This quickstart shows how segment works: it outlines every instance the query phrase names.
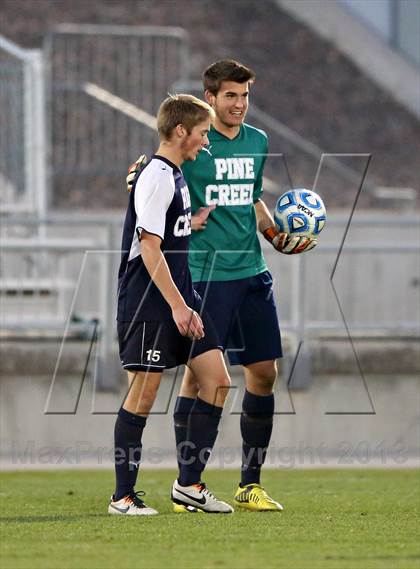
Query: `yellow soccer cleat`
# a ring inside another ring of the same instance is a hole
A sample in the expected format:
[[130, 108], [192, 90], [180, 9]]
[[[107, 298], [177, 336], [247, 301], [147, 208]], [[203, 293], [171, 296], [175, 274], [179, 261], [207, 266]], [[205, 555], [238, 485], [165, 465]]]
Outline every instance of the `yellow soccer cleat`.
[[176, 513], [199, 513], [204, 511], [198, 509], [193, 506], [180, 504], [177, 504], [173, 502], [173, 512]]
[[243, 487], [239, 486], [234, 498], [235, 504], [240, 507], [252, 511], [257, 511], [261, 512], [270, 511], [283, 511], [283, 506], [279, 503], [273, 500], [259, 484], [253, 483]]

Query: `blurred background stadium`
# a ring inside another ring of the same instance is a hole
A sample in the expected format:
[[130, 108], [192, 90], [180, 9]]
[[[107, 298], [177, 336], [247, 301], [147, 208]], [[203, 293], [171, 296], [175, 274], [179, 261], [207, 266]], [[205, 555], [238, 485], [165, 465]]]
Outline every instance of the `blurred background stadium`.
[[[219, 58], [234, 57], [257, 70], [248, 121], [269, 133], [271, 155], [266, 162], [265, 197], [271, 208], [278, 196], [289, 187], [314, 187], [323, 197], [330, 217], [316, 250], [293, 259], [265, 251], [272, 271], [287, 352], [281, 365], [276, 422], [269, 464], [273, 466], [342, 465], [408, 465], [418, 458], [420, 339], [419, 273], [420, 5], [416, 0], [311, 0], [213, 1], [2, 0], [0, 22], [0, 178], [2, 258], [0, 278], [1, 326], [1, 459], [3, 467], [54, 466], [65, 448], [71, 449], [63, 465], [111, 466], [112, 426], [126, 383], [119, 369], [115, 332], [115, 298], [121, 227], [127, 198], [124, 181], [128, 165], [141, 153], [151, 154], [157, 143], [154, 120], [158, 105], [168, 92], [201, 92], [200, 75], [205, 66]], [[180, 372], [167, 375], [144, 445], [157, 449], [153, 456], [144, 455], [147, 464], [175, 466], [171, 417]], [[233, 466], [239, 462], [239, 423], [241, 379], [232, 368], [234, 386], [215, 453], [214, 466]], [[50, 448], [49, 459], [43, 461], [40, 452]]]

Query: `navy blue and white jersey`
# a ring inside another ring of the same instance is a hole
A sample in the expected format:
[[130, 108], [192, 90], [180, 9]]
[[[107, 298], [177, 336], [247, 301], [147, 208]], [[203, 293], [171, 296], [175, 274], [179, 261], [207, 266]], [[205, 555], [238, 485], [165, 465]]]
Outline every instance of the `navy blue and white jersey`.
[[194, 292], [188, 262], [189, 237], [191, 233], [191, 208], [189, 191], [180, 169], [164, 157], [153, 155], [140, 174], [130, 197], [123, 230], [121, 262], [119, 272], [118, 311], [117, 320], [121, 322], [142, 321], [160, 321], [173, 319], [171, 309], [152, 280], [141, 257], [141, 236], [143, 231], [159, 236], [162, 240], [161, 247], [170, 271], [172, 278], [188, 306], [195, 308], [199, 297]]

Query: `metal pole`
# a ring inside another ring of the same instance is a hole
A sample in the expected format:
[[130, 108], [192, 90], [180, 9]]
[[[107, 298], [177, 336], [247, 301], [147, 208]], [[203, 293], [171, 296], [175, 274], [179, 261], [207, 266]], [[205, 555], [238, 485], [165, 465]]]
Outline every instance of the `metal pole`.
[[[35, 190], [35, 207], [39, 220], [45, 219], [47, 215], [48, 202], [47, 195], [46, 136], [46, 117], [45, 94], [43, 55], [41, 50], [34, 50], [31, 54], [33, 100], [31, 121], [33, 125], [33, 142], [31, 156], [31, 161], [33, 173], [32, 180]], [[45, 224], [40, 223], [38, 234], [39, 238], [45, 238], [47, 234], [47, 228]]]
[[24, 163], [25, 181], [24, 202], [27, 199], [26, 207], [33, 211], [36, 199], [36, 186], [34, 182], [34, 178], [32, 150], [32, 145], [34, 138], [33, 112], [32, 107], [33, 88], [32, 79], [32, 65], [26, 56], [23, 66], [24, 73], [23, 114], [22, 120], [24, 132]]

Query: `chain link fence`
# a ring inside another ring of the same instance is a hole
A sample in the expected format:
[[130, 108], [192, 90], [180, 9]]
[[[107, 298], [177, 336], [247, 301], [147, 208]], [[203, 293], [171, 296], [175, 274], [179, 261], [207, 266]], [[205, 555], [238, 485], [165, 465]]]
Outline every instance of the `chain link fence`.
[[74, 25], [67, 24], [59, 26], [47, 36], [44, 44], [49, 76], [49, 97], [51, 144], [51, 173], [54, 190], [53, 203], [58, 206], [64, 203], [79, 206], [86, 203], [86, 193], [89, 193], [89, 203], [97, 203], [99, 207], [122, 205], [119, 197], [113, 202], [112, 193], [103, 190], [113, 188], [116, 196], [120, 194], [128, 165], [141, 153], [150, 154], [156, 148], [157, 136], [152, 125], [160, 103], [167, 95], [175, 81], [188, 76], [188, 47], [186, 31], [173, 27]]
[[2, 213], [25, 212], [36, 212], [40, 215], [44, 215], [46, 210], [47, 183], [45, 153], [45, 119], [43, 63], [42, 54], [40, 50], [24, 50], [0, 35], [0, 102], [1, 118], [0, 141], [0, 197]]

